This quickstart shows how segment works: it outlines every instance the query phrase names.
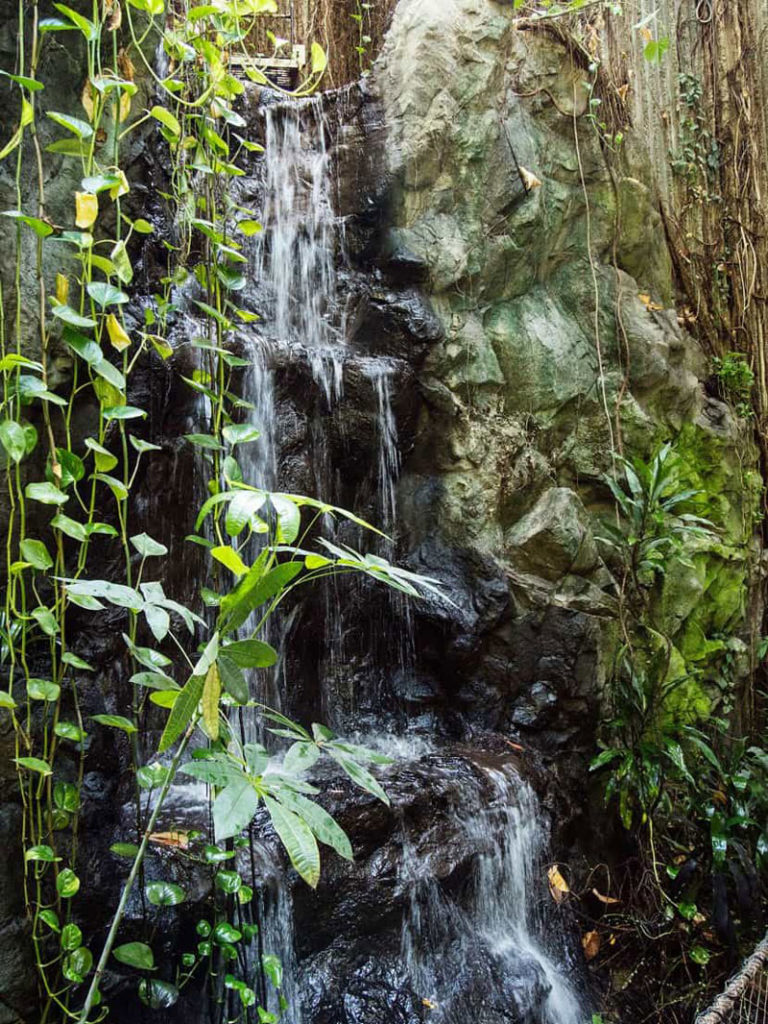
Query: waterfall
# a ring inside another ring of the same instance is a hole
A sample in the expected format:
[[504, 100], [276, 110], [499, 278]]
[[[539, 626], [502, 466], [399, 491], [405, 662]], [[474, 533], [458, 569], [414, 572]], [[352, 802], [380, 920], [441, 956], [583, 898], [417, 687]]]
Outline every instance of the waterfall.
[[[356, 374], [357, 400], [365, 393], [374, 457], [364, 473], [369, 513], [378, 527], [391, 536], [397, 525], [397, 489], [401, 458], [396, 411], [397, 359], [361, 353], [347, 344], [337, 265], [344, 260], [341, 230], [334, 211], [333, 150], [322, 97], [303, 101], [275, 103], [264, 108], [265, 155], [261, 183], [263, 232], [251, 251], [260, 324], [246, 340], [253, 364], [245, 376], [243, 397], [253, 405], [250, 417], [263, 433], [259, 443], [241, 448], [239, 456], [246, 481], [272, 488], [284, 488], [281, 423], [284, 402], [297, 406], [306, 424], [302, 451], [319, 496], [339, 504], [340, 475], [330, 437], [334, 416], [343, 423], [346, 407], [345, 376]], [[424, 750], [424, 739], [405, 738], [396, 743], [399, 758], [386, 774], [396, 781], [400, 772], [423, 771], [427, 762], [452, 794], [449, 810], [468, 875], [458, 889], [440, 878], [416, 828], [406, 820], [404, 805], [392, 800], [401, 835], [396, 880], [401, 897], [400, 938], [390, 970], [435, 1024], [497, 1024], [583, 1024], [585, 1016], [576, 988], [567, 979], [568, 951], [550, 907], [545, 910], [547, 826], [533, 790], [508, 763], [496, 768], [465, 758], [458, 781]], [[372, 633], [360, 644], [357, 612], [364, 592], [332, 581], [325, 587], [324, 648], [318, 667], [318, 713], [333, 727], [360, 729], [358, 679], [364, 680], [367, 713], [382, 706], [392, 676], [414, 672], [415, 658], [410, 603], [394, 592], [383, 600], [385, 621], [368, 625]], [[284, 1024], [307, 1024], [317, 1018], [307, 1008], [315, 982], [298, 953], [292, 889], [272, 850], [258, 843], [254, 845], [260, 917], [260, 953], [277, 956], [284, 965], [288, 988]], [[282, 657], [273, 671], [254, 674], [257, 698], [291, 713], [292, 676]], [[396, 540], [358, 535], [329, 521], [325, 534], [363, 543], [387, 558], [396, 556]], [[270, 641], [281, 650], [300, 609], [273, 623]], [[364, 1016], [354, 1016], [355, 1024], [380, 1024]], [[248, 738], [262, 738], [252, 721]]]
[[490, 989], [516, 1013], [513, 1019], [551, 1024], [582, 1024], [585, 1015], [578, 994], [563, 972], [568, 950], [548, 948], [547, 923], [538, 903], [542, 897], [549, 899], [544, 882], [547, 835], [542, 823], [542, 813], [533, 789], [512, 769], [483, 768], [492, 789], [491, 799], [479, 800], [477, 788], [468, 784], [458, 793], [456, 809], [468, 846], [480, 849], [473, 866], [468, 895], [463, 904], [441, 886], [430, 871], [429, 863], [417, 856], [411, 839], [404, 832], [401, 875], [409, 890], [409, 908], [402, 930], [402, 953], [412, 985], [434, 1009], [431, 1019], [438, 1024], [464, 1024], [476, 1013], [477, 988], [466, 988], [466, 965], [479, 960], [480, 974], [486, 974]]

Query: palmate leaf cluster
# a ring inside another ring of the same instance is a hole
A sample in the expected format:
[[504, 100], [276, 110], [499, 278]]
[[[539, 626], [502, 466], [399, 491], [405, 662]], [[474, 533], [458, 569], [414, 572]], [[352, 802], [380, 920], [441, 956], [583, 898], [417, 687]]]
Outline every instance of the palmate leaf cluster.
[[[322, 755], [332, 759], [355, 784], [387, 803], [386, 793], [366, 765], [390, 763], [387, 758], [363, 747], [341, 741], [321, 724], [313, 724], [312, 733], [273, 710], [253, 703], [249, 673], [270, 668], [277, 662], [278, 652], [258, 636], [280, 603], [298, 586], [332, 575], [360, 572], [401, 592], [417, 596], [424, 588], [439, 593], [435, 581], [398, 567], [377, 555], [364, 555], [321, 538], [319, 553], [286, 542], [298, 540], [302, 525], [302, 509], [311, 509], [316, 515], [342, 515], [363, 527], [368, 525], [354, 515], [314, 499], [281, 493], [275, 494], [242, 483], [207, 500], [195, 524], [199, 531], [208, 516], [218, 513], [232, 542], [218, 545], [196, 533], [190, 539], [209, 548], [212, 556], [234, 579], [231, 589], [222, 593], [206, 592], [207, 603], [218, 607], [218, 618], [196, 661], [185, 666], [183, 683], [177, 680], [180, 666], [159, 649], [138, 645], [124, 633], [125, 644], [142, 670], [134, 674], [131, 681], [169, 714], [157, 750], [161, 755], [198, 725], [211, 744], [180, 769], [214, 788], [213, 819], [217, 843], [233, 837], [247, 828], [260, 806], [264, 806], [296, 870], [313, 887], [319, 880], [320, 858], [318, 840], [349, 859], [352, 849], [343, 831], [313, 798], [320, 792], [303, 777]], [[137, 588], [101, 580], [63, 581], [71, 599], [99, 611], [106, 602], [142, 618], [158, 643], [165, 641], [174, 629], [174, 620], [191, 635], [206, 628], [204, 618], [166, 597], [159, 581], [141, 583]], [[250, 705], [270, 723], [270, 733], [293, 742], [279, 766], [262, 745], [240, 743], [228, 724], [227, 709]], [[144, 559], [163, 556], [165, 548], [143, 533], [132, 540]], [[129, 733], [138, 727], [124, 716], [98, 715], [93, 720]], [[265, 543], [249, 566], [244, 558], [255, 536], [279, 543]], [[252, 625], [248, 636], [242, 637], [245, 622]]]

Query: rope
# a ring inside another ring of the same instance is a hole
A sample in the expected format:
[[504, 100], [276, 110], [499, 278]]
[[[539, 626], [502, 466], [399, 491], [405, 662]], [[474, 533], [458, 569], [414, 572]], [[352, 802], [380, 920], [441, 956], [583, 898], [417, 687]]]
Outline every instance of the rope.
[[[765, 1014], [758, 1016], [753, 1013], [755, 1009], [759, 1010], [768, 1003], [768, 980], [762, 975], [768, 963], [768, 933], [766, 935], [727, 986], [706, 1011], [696, 1018], [695, 1024], [738, 1024], [738, 1022], [750, 1022], [750, 1024], [768, 1024], [768, 1018]], [[737, 1013], [737, 1001], [740, 1001], [740, 1008]]]

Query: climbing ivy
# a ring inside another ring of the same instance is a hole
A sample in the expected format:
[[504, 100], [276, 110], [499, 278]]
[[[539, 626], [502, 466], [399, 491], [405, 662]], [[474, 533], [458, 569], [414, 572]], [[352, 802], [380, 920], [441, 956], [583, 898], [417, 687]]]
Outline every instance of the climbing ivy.
[[[320, 805], [305, 775], [320, 757], [330, 758], [359, 786], [381, 799], [388, 799], [368, 766], [387, 760], [314, 724], [311, 732], [252, 700], [246, 673], [270, 668], [279, 655], [265, 639], [266, 626], [280, 604], [299, 587], [331, 575], [361, 573], [413, 597], [433, 583], [374, 557], [313, 539], [323, 517], [345, 517], [372, 531], [354, 515], [310, 497], [268, 492], [243, 477], [238, 451], [259, 438], [236, 382], [247, 361], [231, 352], [234, 326], [256, 318], [237, 301], [246, 283], [244, 240], [262, 230], [255, 213], [232, 200], [228, 188], [247, 154], [259, 151], [234, 105], [246, 86], [228, 71], [230, 54], [245, 50], [255, 18], [275, 10], [274, 0], [217, 0], [210, 4], [156, 0], [95, 0], [88, 16], [58, 2], [54, 17], [40, 18], [37, 1], [19, 7], [17, 66], [1, 73], [13, 83], [20, 112], [17, 128], [0, 152], [0, 160], [15, 161], [16, 207], [1, 213], [16, 226], [15, 320], [0, 319], [0, 431], [8, 512], [4, 541], [6, 587], [0, 622], [0, 664], [5, 678], [0, 707], [13, 724], [23, 816], [24, 893], [43, 1002], [42, 1021], [101, 1020], [109, 1013], [99, 990], [105, 969], [118, 963], [139, 973], [138, 996], [151, 1008], [169, 1007], [204, 964], [212, 971], [238, 959], [238, 945], [253, 941], [257, 925], [235, 922], [232, 914], [254, 896], [230, 861], [259, 806], [264, 807], [296, 870], [312, 886], [319, 882], [319, 842], [350, 858], [350, 840]], [[137, 431], [149, 413], [132, 399], [132, 375], [150, 359], [173, 359], [174, 290], [186, 282], [193, 294], [202, 335], [193, 342], [199, 364], [185, 383], [202, 398], [199, 429], [185, 436], [205, 474], [207, 496], [189, 540], [209, 552], [211, 568], [197, 608], [186, 607], [165, 593], [161, 580], [167, 547], [136, 527], [135, 497], [139, 468], [160, 448]], [[136, 788], [136, 831], [111, 848], [131, 864], [97, 962], [78, 923], [78, 894], [87, 881], [78, 874], [79, 830], [87, 745], [93, 729], [106, 729], [130, 749]], [[213, 866], [217, 918], [198, 921], [198, 949], [182, 953], [169, 979], [158, 978], [151, 941], [118, 942], [127, 903], [137, 882], [150, 908], [175, 907], [187, 898], [183, 888], [171, 880], [144, 878], [145, 855], [152, 842], [167, 842]], [[123, 203], [132, 186], [122, 162], [126, 139], [141, 129], [166, 151], [174, 236], [156, 240], [167, 256], [167, 271], [140, 325], [128, 316], [137, 243], [155, 232], [150, 216], [130, 218]], [[80, 689], [93, 666], [78, 654], [70, 623], [71, 611], [120, 614], [135, 696], [124, 714], [83, 715]], [[83, 47], [86, 74], [79, 115], [47, 109], [45, 115], [61, 132], [44, 152], [39, 135], [44, 50], [59, 33], [71, 48]], [[216, 846], [205, 837], [156, 833], [159, 816], [180, 772], [210, 786]], [[46, 193], [46, 150], [72, 162], [80, 178], [67, 225], [51, 222]], [[278, 768], [264, 745], [245, 742], [230, 724], [231, 710], [251, 706], [272, 735], [292, 741]], [[237, 1002], [234, 1019], [278, 1020], [260, 1003], [253, 985], [233, 968], [224, 985]], [[32, 243], [39, 334], [36, 347], [25, 335], [22, 312], [28, 302], [23, 256]], [[156, 753], [144, 759], [146, 714], [153, 705], [168, 714]], [[326, 69], [326, 54], [314, 44], [306, 76], [294, 94], [312, 93]], [[72, 355], [72, 376], [66, 389], [52, 383], [52, 360], [61, 346]], [[29, 153], [38, 191], [34, 209], [24, 209], [23, 189]], [[263, 979], [281, 993], [282, 966], [268, 954], [262, 960]], [[85, 402], [97, 409], [86, 437], [74, 425]], [[110, 580], [92, 577], [96, 562], [122, 565]], [[264, 69], [245, 63], [250, 80], [269, 85]], [[148, 81], [156, 102], [140, 108], [140, 86]], [[164, 52], [162, 74], [146, 56], [159, 44]], [[205, 741], [186, 761], [194, 735]], [[55, 253], [61, 255], [53, 280], [48, 270]]]

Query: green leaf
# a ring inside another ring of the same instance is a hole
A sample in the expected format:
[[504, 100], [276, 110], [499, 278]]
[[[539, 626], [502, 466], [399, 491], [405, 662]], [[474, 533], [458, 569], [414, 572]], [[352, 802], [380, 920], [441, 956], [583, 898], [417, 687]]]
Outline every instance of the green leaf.
[[80, 523], [62, 514], [57, 514], [51, 521], [51, 526], [73, 539], [82, 543], [87, 539], [87, 534], [84, 526]]
[[58, 721], [54, 727], [54, 733], [59, 737], [74, 742], [82, 742], [86, 735], [79, 726], [74, 723], [66, 721]]
[[240, 232], [248, 237], [250, 237], [261, 232], [263, 229], [262, 225], [258, 221], [246, 219], [239, 222], [238, 221], [237, 228]]
[[11, 210], [7, 211], [3, 211], [2, 215], [16, 220], [31, 228], [39, 238], [44, 238], [50, 236], [53, 232], [53, 228], [46, 222], [38, 218], [26, 215], [17, 210]]
[[98, 37], [98, 29], [96, 25], [83, 16], [62, 3], [55, 3], [54, 7], [78, 28], [82, 33], [88, 42], [95, 42]]
[[53, 561], [44, 543], [38, 540], [27, 538], [20, 542], [20, 550], [23, 559], [28, 562], [36, 569], [44, 571], [53, 566]]
[[204, 434], [184, 434], [185, 439], [194, 445], [209, 450], [222, 450], [222, 447], [215, 436]]
[[0, 691], [0, 708], [8, 709], [12, 709], [17, 706], [15, 701], [9, 692]]
[[116, 842], [110, 846], [110, 851], [118, 857], [129, 859], [134, 859], [137, 855], [139, 851], [138, 845], [124, 842]]
[[154, 958], [151, 948], [146, 944], [141, 942], [130, 942], [117, 947], [113, 951], [113, 955], [115, 959], [122, 963], [140, 970], [151, 970], [155, 969]]
[[243, 624], [253, 610], [282, 591], [302, 570], [303, 566], [301, 562], [287, 562], [276, 566], [265, 574], [262, 567], [257, 564], [240, 580], [236, 588], [222, 599], [220, 620], [226, 632], [232, 632]]
[[93, 328], [96, 326], [96, 322], [91, 318], [81, 315], [69, 306], [65, 304], [55, 304], [52, 310], [53, 316], [74, 327]]
[[87, 290], [89, 295], [103, 310], [113, 305], [119, 305], [127, 303], [129, 299], [128, 295], [118, 288], [106, 282], [90, 282], [87, 286]]
[[29, 770], [37, 772], [45, 776], [52, 774], [52, 769], [46, 761], [35, 757], [20, 757], [14, 759], [16, 764]]
[[361, 788], [375, 796], [389, 806], [390, 801], [382, 787], [369, 771], [350, 758], [344, 756], [333, 750], [328, 751], [353, 782]]
[[146, 897], [152, 905], [163, 907], [168, 907], [177, 905], [185, 901], [186, 895], [183, 889], [178, 885], [174, 883], [163, 881], [154, 881], [148, 883], [145, 888]]
[[38, 845], [29, 848], [25, 851], [24, 858], [26, 862], [35, 861], [50, 863], [61, 861], [61, 857], [56, 856], [52, 848], [47, 845]]
[[307, 823], [295, 813], [266, 795], [264, 799], [274, 828], [287, 852], [292, 865], [303, 879], [313, 888], [317, 886], [320, 875], [320, 856], [315, 836]]
[[47, 482], [29, 483], [25, 489], [25, 494], [27, 498], [44, 504], [55, 505], [62, 505], [68, 501], [68, 495], [59, 490], [55, 485]]
[[103, 580], [79, 581], [65, 581], [67, 592], [71, 597], [81, 596], [98, 598], [102, 598], [119, 607], [124, 607], [136, 612], [141, 612], [144, 603], [142, 598], [133, 588]]
[[180, 771], [212, 786], [224, 787], [232, 783], [240, 783], [244, 777], [243, 772], [239, 765], [227, 757], [214, 756], [201, 759], [197, 759], [190, 762], [181, 767]]
[[220, 944], [227, 943], [233, 944], [242, 941], [242, 933], [227, 921], [221, 921], [216, 926], [213, 933], [213, 939]]
[[62, 333], [63, 340], [77, 355], [90, 365], [94, 365], [100, 363], [104, 358], [102, 350], [98, 344], [93, 340], [83, 335], [69, 327], [65, 327]]
[[21, 425], [15, 421], [6, 419], [0, 423], [0, 442], [10, 458], [16, 463], [19, 463], [26, 454], [26, 438], [25, 433]]
[[65, 868], [59, 874], [56, 881], [56, 889], [59, 895], [64, 899], [72, 898], [80, 890], [80, 880], [73, 870], [69, 868]]
[[275, 989], [280, 990], [283, 986], [283, 971], [282, 964], [278, 957], [272, 954], [264, 954], [262, 957], [262, 965], [265, 973], [270, 982]]
[[137, 727], [133, 722], [124, 716], [108, 714], [91, 715], [92, 720], [97, 722], [105, 726], [118, 729], [128, 734], [137, 732]]
[[29, 678], [26, 684], [27, 694], [30, 699], [43, 701], [54, 702], [57, 700], [60, 694], [60, 686], [52, 681], [38, 678]]
[[77, 949], [82, 943], [82, 933], [80, 929], [77, 925], [71, 923], [65, 925], [61, 931], [60, 942], [62, 950], [71, 951]]
[[106, 357], [102, 357], [97, 361], [92, 364], [94, 372], [108, 382], [119, 391], [125, 391], [126, 387], [126, 381], [121, 371], [116, 368]]
[[168, 548], [164, 545], [154, 540], [145, 533], [132, 536], [130, 539], [133, 545], [142, 557], [162, 556], [168, 554]]
[[316, 763], [320, 756], [320, 751], [315, 743], [306, 741], [298, 741], [292, 745], [286, 753], [283, 764], [283, 769], [290, 774], [301, 774], [307, 771]]
[[248, 572], [248, 568], [242, 560], [239, 554], [232, 548], [228, 544], [211, 548], [211, 555], [238, 577], [242, 577]]
[[244, 668], [261, 668], [270, 667], [277, 663], [278, 655], [274, 648], [264, 642], [253, 639], [233, 642], [223, 647], [220, 652], [237, 665]]
[[126, 405], [118, 405], [103, 409], [103, 414], [106, 420], [125, 420], [139, 418], [145, 418], [147, 415], [146, 411], [134, 406]]
[[225, 440], [232, 446], [243, 443], [247, 443], [255, 441], [261, 436], [260, 431], [251, 424], [246, 423], [242, 424], [231, 424], [223, 428], [222, 433]]
[[698, 965], [703, 966], [707, 965], [711, 957], [711, 952], [704, 947], [696, 945], [692, 948], [689, 953], [690, 958]]
[[26, 88], [31, 92], [43, 90], [44, 86], [43, 83], [29, 77], [12, 74], [6, 71], [0, 70], [0, 75], [5, 77]]
[[223, 648], [217, 662], [223, 686], [226, 692], [239, 704], [243, 705], [247, 703], [250, 697], [247, 681], [237, 664], [226, 657], [226, 648]]
[[348, 836], [328, 812], [318, 804], [299, 794], [283, 788], [279, 794], [280, 802], [299, 815], [309, 826], [318, 840], [334, 849], [342, 858], [352, 861], [354, 856]]
[[216, 886], [224, 892], [230, 895], [237, 893], [242, 889], [242, 878], [237, 871], [229, 870], [220, 870], [216, 876]]
[[177, 118], [167, 109], [158, 105], [153, 107], [150, 111], [150, 115], [154, 118], [170, 132], [172, 136], [180, 137], [181, 133], [181, 126]]
[[179, 997], [179, 989], [170, 982], [159, 979], [152, 979], [142, 978], [138, 987], [139, 998], [143, 1004], [154, 1010], [167, 1009], [175, 1005]]
[[58, 915], [51, 909], [44, 909], [39, 912], [39, 918], [50, 928], [56, 933], [60, 932]]
[[133, 657], [141, 664], [153, 671], [159, 670], [171, 664], [171, 659], [167, 656], [150, 648], [134, 644], [128, 635], [123, 633], [123, 639]]
[[133, 278], [133, 268], [124, 241], [119, 240], [113, 248], [110, 254], [110, 258], [114, 266], [115, 272], [120, 281], [124, 284], [130, 284]]
[[67, 955], [64, 959], [62, 965], [62, 974], [69, 981], [75, 984], [81, 984], [93, 966], [93, 957], [89, 949], [83, 946], [79, 946]]
[[204, 676], [192, 675], [177, 696], [172, 708], [157, 750], [161, 753], [168, 749], [178, 738], [191, 721], [194, 715], [202, 695], [205, 680]]
[[259, 797], [250, 782], [245, 777], [228, 784], [215, 799], [213, 806], [213, 816], [215, 836], [217, 843], [237, 835], [247, 827], [258, 809]]
[[90, 124], [78, 118], [58, 112], [48, 111], [47, 116], [56, 123], [69, 131], [73, 134], [80, 140], [85, 140], [90, 138], [93, 134], [93, 130]]
[[59, 631], [59, 625], [52, 611], [45, 607], [41, 606], [32, 610], [31, 614], [45, 634], [49, 636], [55, 636]]

